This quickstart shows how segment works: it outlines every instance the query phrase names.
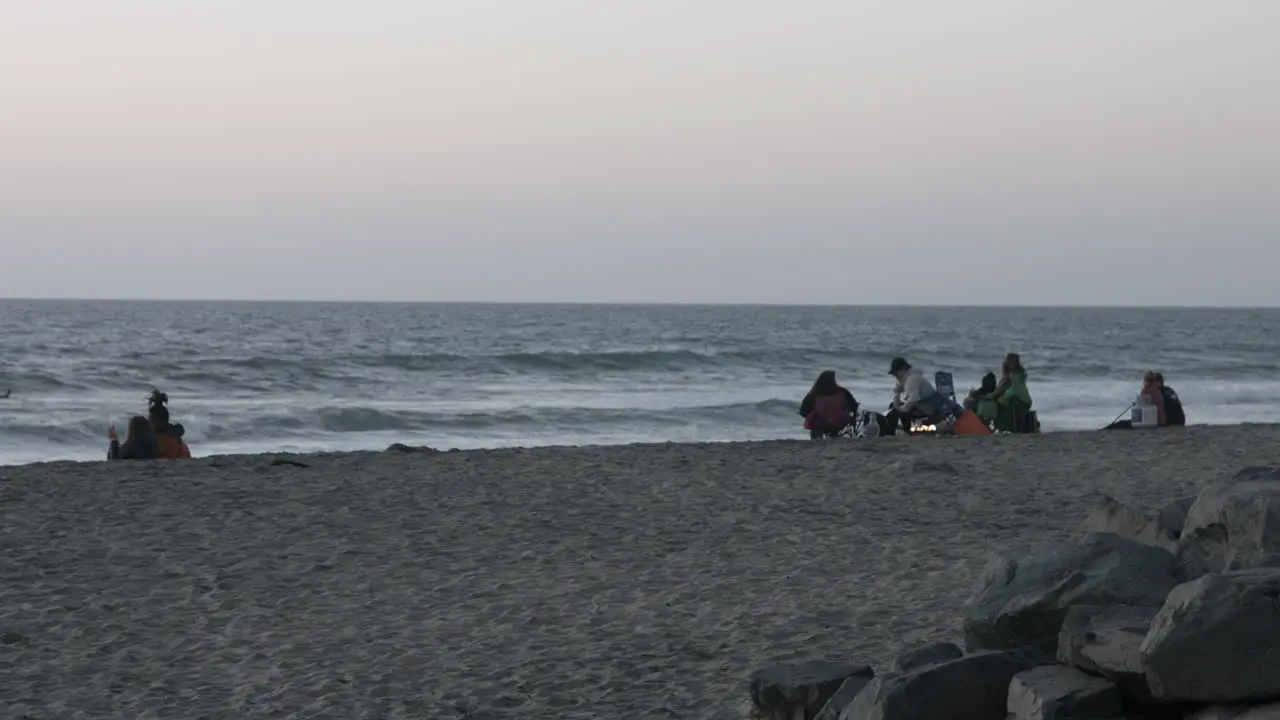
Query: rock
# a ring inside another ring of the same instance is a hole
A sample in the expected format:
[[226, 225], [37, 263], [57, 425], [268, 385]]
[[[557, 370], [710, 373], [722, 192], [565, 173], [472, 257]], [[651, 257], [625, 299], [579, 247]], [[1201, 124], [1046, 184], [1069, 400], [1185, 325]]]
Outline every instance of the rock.
[[1186, 720], [1233, 720], [1248, 709], [1244, 707], [1236, 707], [1215, 706], [1206, 708], [1189, 716]]
[[831, 697], [820, 712], [815, 716], [813, 720], [839, 720], [843, 711], [872, 680], [872, 676], [855, 675], [847, 679]]
[[1033, 668], [1052, 664], [1052, 660], [1037, 648], [1027, 647], [1010, 650], [984, 651], [942, 663], [877, 677], [866, 687], [842, 713], [841, 720], [934, 720], [940, 718], [951, 720], [1005, 720], [1010, 683], [1015, 675]]
[[1175, 584], [1172, 555], [1164, 549], [1146, 546], [1106, 533], [1091, 533], [1076, 542], [1040, 545], [998, 557], [987, 569], [975, 595], [966, 603], [964, 625], [967, 650], [1004, 649], [1027, 645], [1038, 647], [1052, 656], [1056, 656], [1059, 633], [1068, 610], [1073, 605], [1115, 605], [1160, 606]]
[[1094, 606], [1073, 606], [1067, 613], [1059, 638], [1057, 658], [1060, 662], [1105, 677], [1120, 673], [1144, 674], [1139, 649], [1161, 607], [1138, 607], [1121, 605], [1108, 607]]
[[1114, 684], [1106, 680], [1090, 676], [1073, 668], [1053, 665], [1040, 667], [1020, 673], [1013, 678], [1008, 689], [1007, 709], [1011, 720], [1074, 720], [1078, 718], [1111, 718], [1123, 716], [1120, 694]]
[[1196, 497], [1183, 498], [1153, 512], [1141, 512], [1108, 495], [1101, 495], [1084, 522], [1085, 531], [1108, 533], [1145, 545], [1161, 547], [1172, 552], [1176, 551], [1189, 508], [1195, 503]]
[[1280, 569], [1265, 568], [1209, 575], [1173, 589], [1140, 647], [1142, 663], [1152, 694], [1158, 699], [1213, 703], [1234, 703], [1280, 699]]
[[1246, 710], [1240, 714], [1235, 716], [1232, 720], [1280, 720], [1280, 704], [1271, 704]]
[[893, 662], [891, 668], [893, 672], [901, 672], [956, 659], [963, 657], [963, 652], [957, 645], [947, 642], [938, 642], [910, 649], [898, 655]]
[[1153, 701], [1141, 660], [1140, 648], [1160, 607], [1102, 606], [1073, 606], [1067, 613], [1059, 638], [1057, 659], [1061, 662], [1090, 674], [1101, 676], [1117, 685], [1127, 708], [1134, 709], [1149, 706]]
[[1253, 707], [1245, 706], [1217, 706], [1208, 708], [1187, 716], [1185, 720], [1280, 720], [1280, 704]]
[[387, 447], [385, 452], [392, 453], [418, 454], [421, 453], [436, 453], [440, 451], [426, 446], [411, 446], [401, 443], [396, 443]]
[[755, 674], [750, 683], [750, 695], [757, 717], [775, 720], [813, 719], [848, 680], [855, 678], [868, 682], [875, 676], [870, 666], [820, 661], [812, 661], [800, 664], [769, 667]]
[[1189, 510], [1177, 551], [1177, 570], [1180, 581], [1190, 581], [1207, 574], [1263, 566], [1280, 552], [1280, 467], [1255, 467], [1241, 471], [1232, 480], [1213, 484], [1203, 490]]

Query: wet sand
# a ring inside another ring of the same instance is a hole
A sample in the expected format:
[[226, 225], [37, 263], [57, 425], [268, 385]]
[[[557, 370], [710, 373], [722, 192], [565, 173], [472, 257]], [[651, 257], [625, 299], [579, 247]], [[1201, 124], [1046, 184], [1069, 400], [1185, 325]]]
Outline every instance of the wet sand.
[[1249, 465], [1280, 461], [1280, 426], [1222, 426], [1153, 431], [1066, 433], [1038, 436], [529, 449], [424, 454], [364, 453], [311, 456], [243, 456], [154, 463], [62, 463], [0, 468], [0, 703], [11, 717], [273, 717], [398, 718], [744, 718], [750, 672], [769, 663], [804, 659], [851, 659], [882, 667], [904, 644], [958, 638], [960, 609], [992, 549], [1076, 534], [1097, 490], [1153, 507]]

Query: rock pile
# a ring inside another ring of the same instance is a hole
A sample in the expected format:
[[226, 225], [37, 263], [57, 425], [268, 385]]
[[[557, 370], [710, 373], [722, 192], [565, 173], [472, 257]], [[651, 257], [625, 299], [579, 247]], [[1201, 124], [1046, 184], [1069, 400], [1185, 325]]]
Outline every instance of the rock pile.
[[964, 612], [965, 650], [947, 643], [913, 649], [896, 658], [884, 675], [862, 665], [815, 663], [766, 669], [752, 679], [751, 694], [757, 717], [778, 720], [1280, 720], [1280, 468], [1251, 468], [1154, 512], [1140, 512], [1104, 496], [1084, 523], [1085, 535], [1072, 542], [1025, 547], [1003, 554], [991, 563]]

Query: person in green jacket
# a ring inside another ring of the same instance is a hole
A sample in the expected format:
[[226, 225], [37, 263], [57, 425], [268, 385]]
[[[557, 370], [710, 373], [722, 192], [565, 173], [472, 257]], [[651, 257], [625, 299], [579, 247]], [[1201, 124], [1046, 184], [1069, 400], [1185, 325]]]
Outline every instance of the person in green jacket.
[[1032, 408], [1032, 399], [1027, 384], [1027, 373], [1017, 353], [1008, 353], [1002, 365], [1002, 377], [992, 398], [998, 406], [997, 429], [1013, 430], [1020, 426], [1018, 419]]
[[998, 385], [995, 373], [989, 372], [983, 378], [980, 388], [971, 390], [964, 404], [964, 408], [972, 411], [989, 426], [996, 420], [999, 408], [997, 401], [993, 397]]

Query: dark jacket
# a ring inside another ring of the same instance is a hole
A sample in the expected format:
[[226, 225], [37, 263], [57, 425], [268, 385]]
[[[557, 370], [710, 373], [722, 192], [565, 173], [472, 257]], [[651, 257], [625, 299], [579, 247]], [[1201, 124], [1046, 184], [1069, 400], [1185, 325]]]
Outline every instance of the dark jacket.
[[153, 460], [159, 457], [158, 449], [155, 444], [145, 441], [128, 441], [122, 445], [118, 440], [111, 440], [109, 448], [108, 460]]
[[1184, 409], [1176, 392], [1168, 386], [1164, 386], [1160, 388], [1164, 403], [1164, 424], [1167, 426], [1185, 426], [1186, 422], [1186, 418]]
[[[812, 391], [803, 398], [799, 411], [800, 416], [807, 417], [814, 411], [815, 407], [816, 398]], [[836, 390], [843, 393], [846, 398], [847, 406], [851, 412], [855, 411], [858, 405], [853, 395], [845, 388], [837, 386]]]

